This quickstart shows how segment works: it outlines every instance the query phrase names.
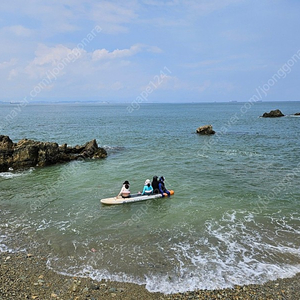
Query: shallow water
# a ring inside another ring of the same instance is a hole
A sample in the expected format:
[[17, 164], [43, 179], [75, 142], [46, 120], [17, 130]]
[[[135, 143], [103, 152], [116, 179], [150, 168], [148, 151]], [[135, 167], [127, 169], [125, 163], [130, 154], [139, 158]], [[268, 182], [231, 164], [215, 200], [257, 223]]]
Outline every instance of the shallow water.
[[[10, 122], [1, 122], [2, 134], [8, 135], [15, 141], [24, 138], [70, 144], [82, 144], [94, 138], [109, 151], [108, 159], [76, 162], [39, 169], [0, 173], [0, 250], [41, 248], [48, 253], [48, 266], [59, 272], [75, 275], [86, 275], [99, 280], [103, 278], [145, 284], [149, 290], [167, 293], [198, 289], [211, 289], [229, 287], [238, 284], [261, 283], [271, 279], [291, 276], [300, 271], [300, 212], [299, 208], [300, 194], [299, 182], [300, 168], [299, 139], [300, 118], [289, 115], [300, 111], [300, 102], [262, 103], [250, 106], [243, 103], [172, 104], [142, 104], [140, 108], [128, 113], [126, 105], [28, 105]], [[169, 198], [117, 206], [103, 206], [98, 200], [116, 195], [119, 191], [124, 180], [130, 180], [132, 193], [141, 190], [146, 177], [151, 179], [153, 175], [165, 175], [167, 187], [175, 190], [175, 195]], [[200, 136], [194, 133], [197, 127], [211, 123], [218, 134], [213, 136]], [[278, 108], [288, 116], [275, 119], [258, 118], [265, 112]], [[1, 106], [0, 117], [3, 121], [14, 106]]]

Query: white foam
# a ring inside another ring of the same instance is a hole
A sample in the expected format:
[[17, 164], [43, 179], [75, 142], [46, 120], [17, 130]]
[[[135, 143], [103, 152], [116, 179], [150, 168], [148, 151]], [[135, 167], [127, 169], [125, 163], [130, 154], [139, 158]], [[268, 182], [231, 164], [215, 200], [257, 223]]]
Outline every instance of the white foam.
[[[110, 256], [99, 248], [99, 257], [94, 260], [89, 255], [75, 258], [67, 262], [65, 259], [52, 258], [47, 262], [47, 266], [60, 274], [80, 277], [87, 276], [99, 282], [103, 279], [124, 282], [129, 282], [144, 285], [151, 292], [160, 292], [166, 294], [202, 289], [210, 290], [214, 289], [231, 288], [237, 285], [259, 284], [279, 278], [291, 277], [300, 272], [300, 264], [294, 264], [300, 257], [300, 247], [296, 244], [285, 243], [283, 238], [276, 242], [277, 235], [268, 236], [270, 227], [264, 228], [263, 224], [252, 214], [246, 211], [228, 211], [219, 218], [207, 220], [205, 228], [200, 232], [191, 225], [185, 233], [175, 228], [174, 232], [170, 230], [160, 232], [166, 234], [166, 244], [157, 243], [157, 260], [153, 261], [150, 251], [143, 253], [143, 259], [134, 261], [135, 254], [130, 255], [120, 252], [114, 254], [120, 255], [120, 265], [127, 259], [132, 264], [130, 270], [153, 263], [156, 267], [144, 268], [144, 275], [138, 275], [128, 272], [114, 272], [106, 266], [107, 270], [101, 266], [101, 261], [109, 260]], [[296, 236], [298, 232], [294, 230], [298, 226], [292, 222], [282, 222], [270, 216], [270, 222], [264, 219], [266, 225], [273, 224], [275, 230], [283, 228]], [[289, 220], [298, 219], [298, 215], [294, 215]], [[151, 244], [151, 251], [155, 251], [155, 247]], [[164, 259], [164, 264], [160, 263]]]
[[215, 265], [212, 269], [203, 267], [202, 272], [198, 269], [194, 273], [187, 269], [182, 271], [181, 276], [177, 276], [166, 275], [162, 276], [152, 275], [146, 277], [146, 288], [151, 292], [161, 292], [166, 294], [203, 289], [211, 290], [215, 289], [232, 288], [236, 285], [261, 284], [270, 280], [275, 280], [278, 278], [285, 278], [295, 276], [300, 270], [300, 265], [293, 266], [289, 265], [284, 265], [280, 266], [269, 264], [270, 265], [257, 262], [256, 266], [251, 266], [244, 263], [239, 263], [235, 266], [231, 265], [227, 265], [223, 262], [211, 261], [207, 261], [208, 264], [215, 263]]
[[299, 118], [300, 116], [300, 115], [296, 115], [292, 114], [290, 115], [286, 115], [286, 117], [288, 117]]
[[[122, 282], [133, 283], [141, 285], [145, 285], [146, 289], [151, 292], [159, 292], [167, 294], [197, 290], [208, 290], [228, 288], [232, 288], [236, 285], [261, 284], [270, 280], [275, 280], [278, 278], [285, 278], [295, 276], [300, 270], [300, 265], [296, 266], [292, 266], [288, 265], [280, 268], [275, 266], [270, 265], [258, 264], [256, 269], [243, 268], [241, 265], [235, 268], [228, 268], [227, 274], [223, 268], [207, 271], [200, 273], [191, 273], [187, 270], [180, 276], [173, 276], [169, 274], [163, 275], [156, 275], [152, 274], [146, 275], [144, 279], [135, 277], [121, 272], [116, 274], [111, 273], [105, 269], [96, 270], [90, 266], [83, 267], [80, 271], [69, 269], [65, 271], [56, 271], [55, 268], [48, 267], [58, 273], [63, 275], [81, 277], [89, 277], [94, 280], [99, 281], [104, 279], [113, 281]], [[267, 274], [269, 276], [263, 276]]]
[[[146, 288], [152, 292], [160, 292], [167, 293], [184, 292], [188, 290], [207, 289], [217, 289], [231, 287], [235, 285], [261, 284], [267, 281], [282, 278], [291, 277], [300, 272], [300, 264], [294, 265], [292, 258], [289, 263], [285, 263], [285, 257], [291, 256], [300, 257], [300, 248], [294, 245], [289, 246], [279, 244], [268, 237], [266, 240], [264, 235], [268, 233], [260, 224], [256, 224], [252, 214], [250, 214], [233, 211], [225, 213], [219, 221], [211, 220], [206, 223], [206, 227], [209, 237], [219, 242], [210, 242], [204, 238], [200, 239], [193, 244], [185, 243], [181, 243], [173, 246], [178, 264], [178, 268], [175, 274], [170, 274], [163, 276], [147, 276], [147, 281]], [[247, 225], [248, 222], [252, 223], [251, 230]], [[293, 232], [293, 228], [286, 227], [290, 232]], [[260, 231], [252, 230], [257, 226]]]
[[57, 258], [48, 259], [48, 260], [46, 264], [48, 268], [59, 274], [67, 276], [86, 277], [88, 277], [92, 279], [97, 281], [106, 280], [121, 282], [135, 283], [138, 284], [143, 285], [141, 284], [146, 284], [146, 281], [142, 281], [137, 278], [133, 276], [128, 275], [122, 272], [120, 272], [116, 274], [111, 274], [108, 270], [104, 269], [96, 269], [89, 265], [86, 265], [78, 268], [78, 266], [74, 267], [70, 267], [63, 271], [60, 271], [56, 269], [56, 268], [52, 266], [52, 261], [54, 261], [58, 260]]
[[5, 252], [7, 248], [8, 247], [4, 244], [2, 244], [3, 240], [5, 237], [4, 235], [0, 235], [0, 252]]
[[3, 235], [0, 235], [0, 252], [11, 252], [9, 253], [13, 252], [13, 249], [9, 248], [4, 242], [7, 236]]
[[0, 177], [1, 177], [5, 179], [10, 179], [14, 178], [28, 175], [34, 171], [35, 170], [33, 167], [25, 171], [19, 171], [13, 172], [15, 171], [11, 170], [8, 172], [4, 172], [0, 173]]
[[[234, 253], [228, 257], [220, 255], [221, 254], [216, 248], [210, 256], [200, 252], [196, 253], [193, 252], [193, 245], [187, 244], [176, 245], [177, 260], [174, 265], [176, 265], [175, 271], [161, 273], [153, 271], [144, 275], [144, 278], [139, 278], [124, 272], [112, 273], [108, 270], [104, 269], [96, 269], [93, 265], [85, 264], [71, 266], [62, 271], [57, 272], [64, 275], [83, 277], [87, 276], [95, 280], [100, 281], [103, 279], [121, 282], [128, 282], [143, 285], [151, 292], [160, 292], [166, 294], [202, 289], [212, 290], [214, 289], [231, 288], [235, 285], [262, 284], [267, 281], [282, 278], [291, 277], [300, 272], [300, 265], [265, 263], [257, 260], [251, 257], [246, 257], [240, 261], [235, 261], [236, 257]], [[299, 255], [299, 251], [292, 249], [283, 249], [286, 251], [291, 251]], [[57, 267], [52, 267], [50, 260], [47, 266], [55, 271]], [[62, 265], [56, 262], [55, 265]]]

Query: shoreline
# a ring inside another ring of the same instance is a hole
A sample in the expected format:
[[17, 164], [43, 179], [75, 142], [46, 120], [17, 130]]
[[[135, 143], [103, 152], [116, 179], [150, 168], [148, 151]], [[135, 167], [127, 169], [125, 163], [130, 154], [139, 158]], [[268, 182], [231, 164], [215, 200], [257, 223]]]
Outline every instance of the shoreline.
[[47, 257], [40, 253], [20, 253], [0, 252], [0, 299], [34, 299], [38, 300], [53, 299], [72, 299], [76, 300], [87, 299], [114, 299], [118, 300], [135, 299], [151, 300], [158, 299], [300, 299], [300, 272], [291, 278], [273, 280], [260, 285], [254, 284], [243, 286], [236, 286], [232, 289], [228, 288], [219, 290], [200, 290], [166, 295], [161, 293], [152, 293], [147, 290], [144, 285], [140, 285], [131, 283], [117, 282], [105, 280], [97, 281], [87, 277], [73, 277], [59, 274], [46, 267]]

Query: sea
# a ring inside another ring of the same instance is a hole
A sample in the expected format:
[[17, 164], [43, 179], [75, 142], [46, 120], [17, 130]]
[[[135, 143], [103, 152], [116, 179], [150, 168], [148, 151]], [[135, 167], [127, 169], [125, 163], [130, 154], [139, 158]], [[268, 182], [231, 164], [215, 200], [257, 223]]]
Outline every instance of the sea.
[[[86, 276], [99, 281], [103, 279], [141, 284], [152, 292], [173, 293], [201, 289], [218, 289], [249, 284], [261, 284], [270, 280], [291, 277], [300, 271], [300, 117], [293, 115], [300, 112], [300, 102], [247, 102], [174, 104], [170, 103], [88, 104], [81, 103], [65, 104], [1, 104], [0, 109], [0, 134], [8, 135], [15, 143], [24, 138], [73, 146], [82, 145], [93, 139], [109, 153], [107, 159], [78, 161], [42, 168], [37, 167], [0, 173], [0, 251], [42, 252], [47, 258], [47, 266], [56, 272], [73, 276]], [[122, 205], [104, 206], [99, 199], [117, 196], [125, 179], [130, 182], [131, 192], [135, 193], [142, 190], [145, 180], [156, 176], [165, 176], [166, 188], [176, 191], [172, 197]], [[216, 135], [204, 136], [195, 133], [198, 127], [211, 124]], [[279, 108], [286, 116], [279, 118], [261, 118], [262, 113]]]

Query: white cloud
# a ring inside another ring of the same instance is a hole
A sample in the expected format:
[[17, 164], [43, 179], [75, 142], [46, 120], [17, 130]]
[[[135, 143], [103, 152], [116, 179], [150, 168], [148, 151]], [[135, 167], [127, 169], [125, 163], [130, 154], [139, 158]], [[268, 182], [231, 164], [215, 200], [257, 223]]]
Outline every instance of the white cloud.
[[113, 59], [127, 57], [132, 56], [141, 51], [142, 50], [142, 46], [140, 45], [134, 45], [127, 49], [123, 49], [121, 50], [117, 49], [111, 52], [105, 49], [99, 49], [94, 51], [92, 55], [92, 59], [94, 60]]
[[145, 51], [155, 53], [159, 53], [163, 51], [159, 48], [155, 46], [149, 46], [140, 44], [136, 44], [127, 49], [117, 49], [110, 52], [106, 49], [101, 49], [95, 50], [92, 54], [92, 58], [94, 61], [101, 60], [106, 60], [115, 59], [133, 56], [138, 53], [143, 51], [145, 48]]
[[158, 6], [170, 6], [177, 5], [179, 4], [179, 0], [172, 0], [165, 2], [160, 1], [156, 0], [143, 0], [143, 3], [147, 5]]
[[121, 50], [117, 49], [111, 52], [107, 51], [109, 50], [103, 49], [95, 50], [93, 53], [92, 58], [93, 56], [93, 60], [110, 59], [121, 58], [131, 56], [135, 54], [140, 51], [139, 47], [133, 47], [133, 46], [129, 49], [125, 49]]
[[25, 26], [18, 25], [13, 26], [5, 27], [1, 30], [6, 33], [15, 35], [19, 37], [28, 37], [32, 35], [32, 31], [30, 29], [23, 27]]
[[9, 61], [5, 61], [1, 63], [0, 64], [0, 69], [5, 69], [10, 67], [16, 65], [17, 61], [17, 60], [13, 58]]
[[13, 69], [11, 70], [10, 71], [8, 76], [8, 80], [12, 80], [16, 77], [18, 76], [18, 70], [17, 69]]
[[180, 1], [178, 0], [170, 0], [165, 2], [156, 0], [143, 0], [142, 2], [147, 5], [152, 6], [162, 7], [163, 6], [169, 7], [176, 6], [180, 5]]
[[[68, 32], [76, 30], [78, 27], [74, 23], [77, 18], [78, 8], [75, 2], [72, 10], [68, 9], [66, 5], [69, 2], [66, 0], [56, 2], [52, 2], [33, 0], [27, 0], [26, 5], [24, 5], [24, 2], [20, 0], [16, 0], [14, 1], [6, 1], [2, 8], [2, 12], [7, 13], [11, 13], [21, 15], [22, 17], [31, 18], [33, 25], [37, 20], [40, 26], [36, 27], [36, 31], [41, 31], [46, 37], [46, 35], [50, 36], [57, 33], [62, 32]], [[16, 33], [21, 34], [29, 34], [29, 32], [22, 29], [17, 26], [13, 26]]]
[[101, 1], [100, 3], [94, 4], [91, 10], [90, 16], [92, 20], [93, 20], [102, 27], [105, 33], [123, 33], [128, 31], [127, 25], [138, 17], [135, 11], [138, 8], [134, 1], [129, 1], [116, 3], [112, 3], [107, 1]]
[[119, 81], [114, 82], [111, 86], [112, 91], [113, 90], [118, 90], [116, 91], [124, 89], [125, 87], [123, 83]]
[[16, 69], [12, 69], [12, 67], [15, 67], [17, 63], [17, 59], [13, 58], [11, 60], [0, 63], [0, 70], [2, 70], [2, 74], [9, 80], [10, 80], [17, 75], [17, 71]]
[[206, 80], [202, 83], [197, 85], [192, 89], [194, 89], [200, 93], [202, 93], [208, 89], [209, 87], [210, 89], [211, 83], [209, 80]]
[[83, 50], [80, 50], [76, 48], [72, 49], [69, 48], [60, 44], [53, 47], [48, 47], [43, 44], [39, 44], [37, 49], [35, 52], [35, 58], [27, 64], [27, 65], [24, 69], [19, 71], [19, 73], [25, 73], [32, 78], [40, 78], [46, 75], [46, 73], [50, 71], [55, 68], [59, 68], [59, 76], [65, 74], [65, 68], [69, 65], [75, 61], [80, 57], [84, 56], [87, 53]]
[[48, 64], [55, 65], [60, 61], [65, 58], [71, 53], [73, 49], [70, 49], [60, 44], [55, 46], [56, 47], [47, 47], [46, 45], [40, 44], [35, 52], [36, 56], [32, 62], [31, 64], [36, 65], [43, 65]]
[[[266, 3], [252, 6], [243, 0], [97, 0], [72, 0], [50, 1], [27, 0], [26, 5], [20, 0], [1, 2], [0, 18], [2, 25], [0, 32], [0, 40], [2, 47], [0, 51], [0, 72], [3, 95], [8, 94], [24, 93], [25, 89], [30, 90], [47, 76], [47, 72], [62, 65], [57, 80], [53, 80], [52, 91], [47, 94], [49, 98], [61, 95], [68, 97], [81, 95], [86, 99], [95, 94], [102, 96], [103, 90], [116, 99], [125, 92], [131, 95], [138, 92], [140, 87], [145, 86], [165, 65], [172, 70], [159, 86], [159, 93], [196, 95], [200, 93], [211, 94], [221, 93], [234, 94], [236, 87], [244, 84], [244, 75], [248, 71], [246, 84], [262, 81], [268, 74], [258, 71], [267, 66], [263, 71], [270, 70], [285, 61], [297, 44], [296, 26], [299, 22], [296, 13], [299, 4], [288, 6]], [[101, 33], [91, 41], [87, 33], [98, 24], [102, 29]], [[84, 45], [77, 60], [67, 59], [78, 44]], [[284, 35], [286, 43], [281, 43]]]
[[[34, 86], [43, 80], [51, 82], [51, 89], [54, 91], [60, 90], [65, 86], [72, 86], [79, 91], [84, 91], [87, 86], [90, 93], [91, 90], [97, 91], [101, 90], [120, 91], [125, 89], [130, 85], [134, 88], [131, 77], [135, 77], [133, 82], [137, 85], [136, 72], [140, 71], [137, 65], [132, 66], [130, 61], [125, 59], [142, 52], [146, 53], [150, 51], [156, 53], [160, 51], [160, 48], [139, 44], [133, 45], [127, 49], [116, 49], [112, 51], [105, 49], [99, 49], [92, 52], [88, 52], [82, 49], [70, 48], [60, 44], [53, 47], [49, 47], [43, 44], [39, 44], [35, 52], [35, 57], [25, 65], [20, 64], [7, 72], [10, 82], [26, 81], [29, 87]], [[0, 67], [4, 68], [10, 62], [0, 63]], [[78, 53], [80, 51], [79, 55], [75, 57], [74, 53]], [[12, 67], [14, 61], [10, 61]], [[42, 90], [46, 92], [46, 88]], [[30, 76], [23, 76], [25, 74]]]
[[156, 46], [148, 46], [147, 48], [147, 52], [158, 53], [162, 53], [163, 52], [162, 49]]
[[[143, 4], [150, 6], [155, 6], [159, 9], [166, 8], [173, 11], [169, 11], [169, 16], [173, 15], [176, 13], [186, 14], [186, 16], [195, 15], [205, 15], [224, 8], [232, 4], [237, 3], [244, 1], [245, 0], [221, 0], [223, 1], [217, 0], [187, 0], [183, 1], [177, 0], [162, 1], [154, 0], [143, 0]], [[168, 22], [167, 20], [164, 21]]]
[[209, 14], [213, 12], [224, 8], [232, 4], [239, 3], [240, 3], [244, 0], [221, 0], [223, 1], [217, 0], [202, 0], [198, 1], [194, 0], [187, 0], [189, 1], [185, 1], [185, 3], [189, 8], [190, 12], [194, 14], [201, 14], [199, 15]]
[[211, 59], [213, 60], [206, 60], [198, 62], [188, 63], [182, 64], [181, 66], [188, 69], [196, 69], [211, 66], [217, 65], [223, 61], [221, 60], [215, 60]]

